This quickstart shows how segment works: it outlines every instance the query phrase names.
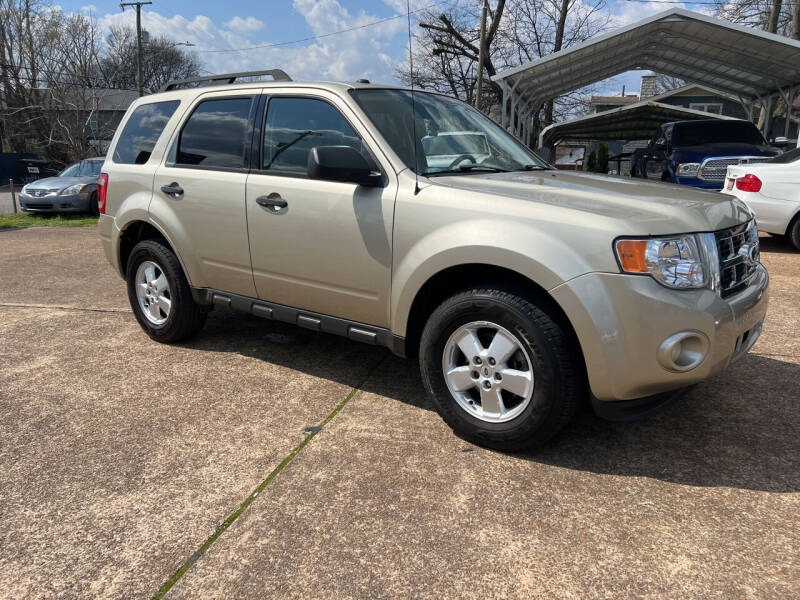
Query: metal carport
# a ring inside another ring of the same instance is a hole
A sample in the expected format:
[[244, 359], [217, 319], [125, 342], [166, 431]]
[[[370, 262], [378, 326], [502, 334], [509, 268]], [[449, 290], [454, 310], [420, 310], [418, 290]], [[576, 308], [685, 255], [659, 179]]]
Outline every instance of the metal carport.
[[755, 103], [767, 107], [769, 116], [775, 98], [782, 97], [790, 107], [800, 84], [800, 41], [735, 24], [683, 9], [671, 9], [545, 57], [499, 73], [492, 78], [503, 88], [502, 126], [525, 137], [530, 133], [533, 117], [543, 104], [559, 95], [603, 80], [630, 70], [643, 69], [677, 77], [731, 94], [749, 108], [751, 116]]
[[611, 110], [553, 124], [543, 129], [539, 137], [539, 148], [550, 148], [563, 139], [596, 140], [633, 140], [649, 138], [662, 123], [673, 121], [696, 119], [716, 119], [731, 120], [735, 118], [712, 113], [646, 100], [637, 103]]

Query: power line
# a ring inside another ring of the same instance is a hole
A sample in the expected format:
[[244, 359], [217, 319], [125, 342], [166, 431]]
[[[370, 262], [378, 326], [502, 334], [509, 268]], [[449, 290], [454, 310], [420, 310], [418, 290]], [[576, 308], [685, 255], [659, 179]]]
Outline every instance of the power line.
[[321, 39], [337, 35], [367, 28], [383, 23], [395, 20], [401, 18], [406, 18], [410, 15], [432, 8], [443, 2], [440, 0], [414, 10], [402, 13], [358, 26], [314, 36], [288, 41], [253, 46], [249, 47], [232, 49], [208, 50], [196, 50], [195, 53], [222, 53], [246, 51], [251, 50], [286, 46], [299, 43]]

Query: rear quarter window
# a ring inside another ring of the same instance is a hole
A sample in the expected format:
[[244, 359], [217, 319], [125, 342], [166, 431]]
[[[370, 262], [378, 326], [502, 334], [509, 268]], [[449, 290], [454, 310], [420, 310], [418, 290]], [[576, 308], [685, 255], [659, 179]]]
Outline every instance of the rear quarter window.
[[149, 159], [153, 149], [168, 122], [181, 102], [177, 100], [144, 104], [136, 108], [126, 123], [114, 150], [112, 159], [115, 163], [124, 164], [145, 164]]

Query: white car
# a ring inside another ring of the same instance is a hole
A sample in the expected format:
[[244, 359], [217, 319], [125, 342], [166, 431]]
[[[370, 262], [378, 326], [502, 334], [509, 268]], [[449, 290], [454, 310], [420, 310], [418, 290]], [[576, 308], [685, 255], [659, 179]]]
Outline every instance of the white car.
[[755, 213], [759, 230], [778, 236], [785, 236], [800, 250], [800, 146], [767, 162], [756, 164], [743, 164], [728, 167], [724, 192], [736, 196], [745, 202]]

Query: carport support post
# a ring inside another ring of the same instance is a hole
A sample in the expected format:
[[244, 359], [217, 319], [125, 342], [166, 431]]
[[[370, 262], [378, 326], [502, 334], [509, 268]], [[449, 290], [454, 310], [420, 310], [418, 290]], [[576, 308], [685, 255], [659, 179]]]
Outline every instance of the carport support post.
[[15, 191], [14, 186], [14, 182], [13, 178], [9, 179], [9, 183], [11, 192], [13, 211], [15, 214], [18, 212], [17, 207]]

